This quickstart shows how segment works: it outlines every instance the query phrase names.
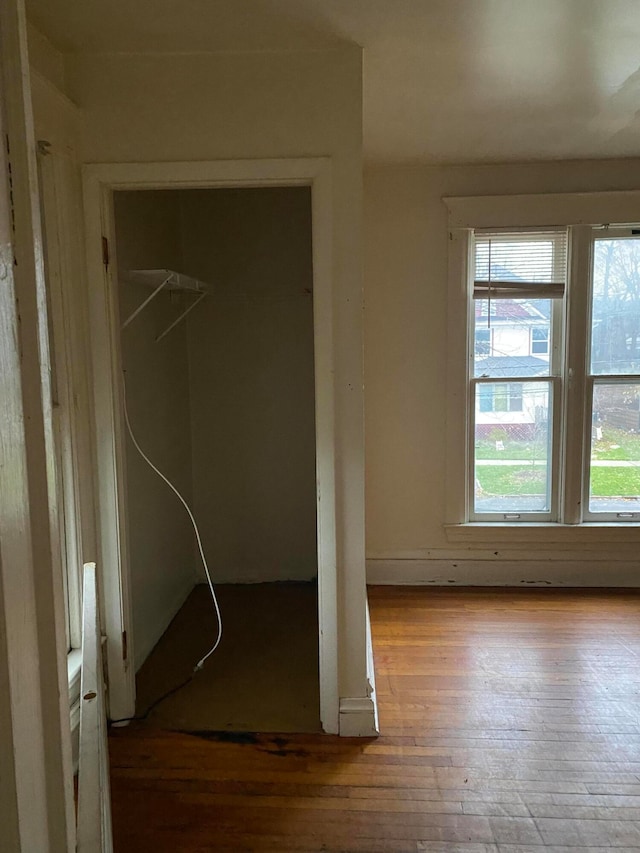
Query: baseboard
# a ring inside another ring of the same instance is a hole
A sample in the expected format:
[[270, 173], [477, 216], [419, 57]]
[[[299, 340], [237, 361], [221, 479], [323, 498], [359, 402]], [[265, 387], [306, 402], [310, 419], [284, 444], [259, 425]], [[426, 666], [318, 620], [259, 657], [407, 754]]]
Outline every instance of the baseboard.
[[151, 652], [165, 632], [175, 617], [198, 582], [195, 578], [189, 577], [187, 581], [175, 596], [172, 602], [165, 610], [156, 623], [156, 629], [153, 635], [148, 636], [142, 643], [134, 636], [134, 660], [135, 670], [137, 673]]
[[373, 722], [376, 733], [379, 733], [379, 725], [378, 708], [375, 677], [375, 668], [370, 616], [369, 604], [367, 598], [366, 605], [366, 634], [367, 656], [367, 679], [368, 683], [369, 697], [373, 703], [374, 720]]
[[372, 697], [344, 697], [340, 699], [339, 732], [341, 737], [376, 737], [379, 733], [377, 718], [377, 710]]
[[530, 587], [640, 587], [640, 560], [542, 560], [488, 560], [464, 559], [367, 559], [367, 584], [376, 585], [497, 586]]
[[379, 724], [377, 700], [375, 686], [375, 674], [373, 648], [370, 625], [369, 606], [366, 602], [366, 642], [368, 695], [364, 697], [344, 697], [340, 699], [339, 731], [341, 737], [370, 737], [379, 735]]

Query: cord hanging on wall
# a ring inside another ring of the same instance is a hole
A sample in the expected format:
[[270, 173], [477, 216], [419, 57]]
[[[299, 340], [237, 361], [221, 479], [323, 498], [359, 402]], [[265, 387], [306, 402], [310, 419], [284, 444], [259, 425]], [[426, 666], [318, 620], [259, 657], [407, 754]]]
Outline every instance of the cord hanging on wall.
[[124, 271], [121, 275], [124, 280], [134, 284], [141, 284], [153, 288], [151, 293], [129, 316], [121, 325], [122, 329], [126, 328], [152, 301], [161, 291], [170, 292], [181, 292], [194, 294], [195, 298], [179, 316], [162, 332], [155, 339], [157, 343], [163, 338], [189, 314], [208, 293], [208, 286], [203, 282], [190, 276], [169, 269], [151, 269], [147, 270], [132, 270]]

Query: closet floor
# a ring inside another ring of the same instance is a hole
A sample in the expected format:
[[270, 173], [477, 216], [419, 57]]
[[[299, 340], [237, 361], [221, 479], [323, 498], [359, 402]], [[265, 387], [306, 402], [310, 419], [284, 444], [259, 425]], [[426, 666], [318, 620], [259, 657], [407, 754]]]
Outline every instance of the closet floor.
[[[159, 704], [146, 719], [147, 726], [190, 732], [222, 731], [295, 732], [321, 732], [319, 709], [317, 587], [315, 583], [265, 583], [246, 585], [221, 585], [216, 587], [223, 619], [223, 638], [219, 647], [192, 681]], [[215, 640], [217, 629], [215, 614], [207, 585], [199, 585], [193, 591], [139, 672], [137, 678], [137, 714], [142, 714], [160, 696], [189, 677], [194, 666]]]

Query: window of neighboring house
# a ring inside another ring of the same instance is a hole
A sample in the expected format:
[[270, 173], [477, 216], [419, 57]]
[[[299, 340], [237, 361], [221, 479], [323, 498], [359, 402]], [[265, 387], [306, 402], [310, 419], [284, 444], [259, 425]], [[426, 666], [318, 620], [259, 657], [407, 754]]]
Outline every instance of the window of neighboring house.
[[483, 383], [478, 385], [478, 405], [479, 411], [484, 413], [491, 412], [521, 412], [523, 409], [523, 387], [521, 383], [509, 383], [503, 384]]
[[531, 351], [532, 355], [540, 354], [545, 355], [549, 353], [549, 327], [534, 327], [531, 331]]
[[[469, 230], [469, 341], [468, 403], [467, 508], [464, 521], [640, 521], [640, 231], [630, 228], [570, 227], [544, 230]], [[567, 257], [572, 256], [573, 281], [569, 273]]]
[[475, 333], [475, 355], [489, 355], [491, 350], [491, 330], [487, 328], [476, 328]]

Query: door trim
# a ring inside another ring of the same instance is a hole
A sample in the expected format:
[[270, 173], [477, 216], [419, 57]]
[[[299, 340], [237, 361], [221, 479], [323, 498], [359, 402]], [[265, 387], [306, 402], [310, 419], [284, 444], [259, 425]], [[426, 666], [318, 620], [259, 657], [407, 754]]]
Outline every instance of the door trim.
[[[313, 290], [314, 326], [316, 465], [320, 702], [320, 717], [324, 732], [339, 733], [336, 507], [336, 458], [334, 368], [333, 278], [332, 274], [333, 228], [331, 159], [319, 158], [225, 160], [219, 161], [91, 164], [83, 166], [91, 345], [94, 393], [97, 470], [97, 510], [100, 530], [99, 563], [102, 571], [109, 684], [109, 715], [115, 719], [132, 716], [135, 708], [135, 674], [133, 670], [131, 586], [126, 525], [126, 499], [121, 367], [116, 271], [113, 196], [114, 190], [311, 186], [312, 196]], [[112, 253], [108, 267], [103, 264], [102, 237], [107, 239]], [[124, 632], [130, 637], [125, 661], [122, 640]]]

